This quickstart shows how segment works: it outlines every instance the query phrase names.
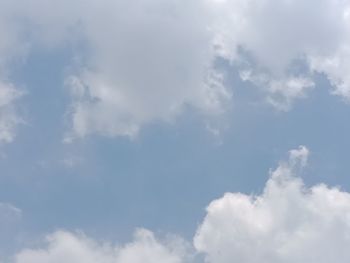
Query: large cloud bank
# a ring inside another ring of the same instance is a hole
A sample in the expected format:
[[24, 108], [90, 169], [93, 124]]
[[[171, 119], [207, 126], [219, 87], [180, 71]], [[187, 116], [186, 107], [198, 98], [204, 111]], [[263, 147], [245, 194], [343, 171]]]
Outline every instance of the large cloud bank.
[[[234, 262], [245, 263], [278, 263], [283, 262], [290, 263], [309, 262], [326, 263], [333, 262], [344, 263], [349, 261], [350, 253], [350, 194], [337, 188], [330, 188], [323, 184], [317, 185], [309, 188], [304, 185], [302, 180], [298, 175], [306, 164], [309, 152], [304, 146], [291, 151], [288, 161], [281, 162], [277, 169], [272, 172], [264, 190], [261, 195], [248, 195], [240, 193], [227, 193], [221, 198], [212, 202], [208, 207], [206, 216], [200, 225], [194, 238], [194, 247], [196, 251], [204, 256], [207, 263], [230, 263]], [[136, 234], [133, 242], [120, 247], [114, 247], [109, 244], [101, 244], [82, 235], [61, 231], [49, 236], [47, 240], [47, 246], [41, 249], [26, 249], [17, 254], [15, 258], [15, 263], [49, 263], [54, 262], [121, 263], [153, 262], [170, 263], [198, 262], [200, 258], [196, 258], [193, 254], [188, 252], [188, 243], [178, 238], [170, 238], [165, 241], [159, 240], [148, 230], [139, 230]]]
[[135, 0], [98, 0], [48, 1], [41, 0], [13, 1], [5, 0], [0, 2], [0, 28], [0, 94], [12, 92], [10, 98], [0, 95], [0, 111], [1, 140], [9, 141], [13, 138], [11, 131], [17, 122], [15, 117], [3, 117], [17, 96], [7, 77], [13, 60], [24, 56], [36, 47], [53, 49], [71, 46], [73, 50], [72, 65], [73, 70], [67, 76], [66, 82], [71, 91], [72, 103], [68, 111], [71, 121], [71, 132], [67, 135], [67, 139], [94, 134], [110, 136], [135, 136], [143, 126], [159, 121], [172, 122], [182, 113], [191, 109], [207, 119], [215, 118], [226, 111], [232, 100], [232, 90], [223, 80], [222, 74], [215, 65], [217, 59], [221, 58], [235, 66], [243, 80], [251, 82], [265, 92], [267, 100], [278, 109], [288, 110], [296, 99], [305, 97], [308, 91], [314, 87], [313, 75], [321, 72], [331, 81], [332, 92], [346, 99], [350, 98], [350, 82], [348, 73], [350, 69], [350, 5], [348, 0], [294, 0], [288, 1], [264, 0], [191, 0], [187, 1]]

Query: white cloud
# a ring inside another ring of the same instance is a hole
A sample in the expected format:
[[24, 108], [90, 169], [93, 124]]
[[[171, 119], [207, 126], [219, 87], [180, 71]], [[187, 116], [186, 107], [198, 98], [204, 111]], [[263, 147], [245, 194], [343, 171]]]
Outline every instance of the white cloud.
[[[346, 263], [350, 256], [350, 193], [342, 191], [338, 188], [331, 188], [323, 184], [307, 187], [298, 175], [307, 164], [309, 151], [306, 147], [302, 146], [289, 152], [289, 159], [280, 163], [278, 167], [270, 173], [270, 177], [261, 195], [248, 195], [240, 193], [226, 193], [222, 198], [215, 200], [208, 206], [206, 215], [199, 227], [193, 241], [196, 252], [205, 256], [205, 261], [209, 263], [230, 263], [234, 262], [247, 263], [278, 263], [282, 262], [291, 263], [308, 262], [327, 263], [331, 262]], [[59, 231], [47, 237], [46, 245], [40, 248], [22, 250], [14, 258], [14, 263], [53, 263], [57, 262], [116, 263], [146, 263], [150, 262], [174, 263], [197, 262], [198, 258], [186, 241], [177, 237], [158, 239], [149, 230], [139, 229], [136, 233], [133, 241], [122, 246], [114, 246], [109, 243], [101, 243], [78, 233]]]
[[[326, 75], [333, 86], [333, 93], [340, 96], [344, 98], [348, 101], [350, 101], [350, 74], [349, 76], [350, 68], [350, 38], [347, 42], [347, 45], [340, 47], [333, 53], [323, 56], [316, 56], [310, 57], [310, 62], [311, 68], [315, 71], [322, 73]], [[350, 36], [350, 29], [348, 33]]]
[[156, 262], [169, 263], [177, 263], [184, 262], [185, 258], [185, 245], [181, 239], [175, 239], [161, 242], [155, 238], [154, 234], [147, 230], [141, 229], [135, 233], [134, 241], [121, 247], [115, 247], [109, 244], [101, 244], [81, 234], [76, 234], [60, 231], [53, 234], [47, 237], [47, 247], [40, 249], [25, 249], [15, 256], [15, 263], [55, 263], [59, 262], [74, 263], [78, 262], [91, 263], [152, 263]]
[[[217, 34], [217, 44], [222, 56], [236, 63], [243, 63], [253, 75], [249, 78], [256, 85], [264, 88], [271, 102], [280, 109], [288, 109], [294, 100], [305, 95], [309, 89], [310, 85], [289, 85], [291, 79], [311, 79], [313, 72], [324, 73], [331, 81], [336, 93], [349, 98], [350, 83], [348, 75], [350, 64], [349, 65], [350, 34], [349, 1], [341, 0], [317, 0], [305, 1], [301, 0], [279, 1], [233, 0], [235, 1], [212, 1], [218, 17], [213, 25], [213, 29]], [[273, 83], [279, 82], [278, 93], [283, 97], [284, 103], [280, 98], [274, 99], [275, 91]], [[298, 63], [306, 63], [307, 71], [299, 72], [295, 68]], [[250, 58], [249, 64], [247, 60], [247, 53]]]
[[310, 78], [300, 77], [295, 77], [291, 76], [280, 79], [274, 79], [270, 76], [266, 74], [260, 73], [253, 73], [249, 70], [243, 70], [240, 72], [240, 76], [243, 81], [249, 81], [262, 88], [267, 92], [267, 101], [277, 109], [279, 110], [286, 111], [290, 110], [293, 105], [294, 100], [306, 97], [306, 93], [311, 89], [314, 88], [315, 84]]
[[73, 136], [82, 137], [90, 133], [95, 133], [111, 136], [123, 135], [132, 137], [136, 135], [142, 126], [159, 121], [171, 122], [179, 115], [191, 107], [206, 117], [221, 114], [225, 109], [224, 105], [231, 97], [229, 90], [223, 85], [219, 73], [215, 71], [212, 65], [215, 55], [211, 45], [211, 33], [206, 29], [207, 19], [202, 1], [171, 1], [147, 0], [143, 1], [89, 1], [88, 8], [82, 19], [85, 26], [85, 34], [92, 52], [78, 74], [72, 77], [68, 83], [73, 90], [72, 118], [73, 122]]
[[[253, 0], [216, 1], [210, 0], [172, 1], [149, 0], [141, 1], [106, 1], [99, 2], [91, 0], [84, 3], [84, 12], [79, 12], [78, 19], [71, 15], [71, 21], [79, 20], [86, 41], [90, 51], [77, 73], [67, 81], [72, 89], [73, 104], [71, 109], [72, 125], [71, 137], [81, 137], [93, 133], [111, 136], [135, 136], [144, 125], [159, 121], [172, 121], [189, 108], [195, 109], [206, 117], [221, 115], [226, 109], [227, 103], [232, 101], [229, 87], [225, 86], [214, 65], [215, 58], [221, 57], [251, 72], [249, 80], [266, 92], [267, 101], [280, 110], [288, 110], [292, 107], [294, 100], [305, 97], [314, 84], [312, 78], [314, 72], [324, 73], [330, 80], [334, 88], [334, 93], [347, 97], [350, 90], [348, 76], [349, 62], [349, 2], [344, 0], [278, 1], [269, 0], [261, 2]], [[299, 64], [306, 64], [306, 70], [297, 69]], [[81, 10], [78, 0], [73, 8]]]
[[306, 165], [308, 151], [304, 146], [291, 152], [288, 162], [281, 162], [277, 169], [271, 173], [271, 177], [268, 181], [262, 194], [257, 196], [247, 195], [239, 193], [227, 193], [221, 198], [212, 202], [207, 209], [207, 214], [194, 239], [194, 243], [197, 250], [205, 254], [207, 262], [216, 263], [241, 262], [252, 263], [257, 262], [262, 263], [287, 262], [285, 263], [308, 262], [328, 263], [332, 262], [347, 263], [350, 256], [348, 248], [350, 244], [350, 194], [337, 188], [330, 188], [323, 184], [317, 185], [309, 188], [304, 185], [302, 179], [296, 176], [300, 169]]
[[172, 122], [180, 115], [190, 109], [207, 119], [215, 118], [226, 112], [232, 96], [230, 87], [225, 84], [215, 65], [216, 58], [221, 57], [237, 66], [240, 71], [250, 72], [246, 80], [252, 82], [266, 93], [267, 101], [280, 110], [289, 110], [296, 99], [305, 97], [314, 84], [313, 76], [316, 72], [325, 74], [333, 86], [333, 93], [349, 99], [350, 95], [349, 65], [350, 47], [350, 5], [348, 0], [285, 0], [281, 1], [269, 0], [262, 1], [252, 0], [191, 0], [187, 1], [135, 0], [131, 1], [123, 0], [82, 0], [51, 2], [42, 0], [14, 1], [5, 0], [0, 3], [0, 57], [1, 72], [8, 71], [14, 58], [22, 57], [34, 47], [57, 48], [72, 44], [74, 54], [72, 71], [66, 82], [72, 93], [72, 102], [69, 112], [71, 127], [67, 140], [92, 134], [111, 136], [136, 136], [141, 128], [155, 122]]
[[94, 0], [80, 1], [82, 0], [51, 2], [40, 0], [30, 0], [22, 2], [6, 1], [0, 5], [4, 11], [21, 21], [13, 30], [7, 30], [10, 19], [2, 23], [7, 40], [16, 39], [16, 46], [9, 40], [4, 49], [6, 53], [11, 53], [17, 49], [21, 35], [25, 35], [28, 42], [28, 49], [35, 47], [54, 49], [78, 42], [84, 46], [78, 45], [74, 55], [79, 62], [66, 82], [72, 92], [72, 104], [70, 109], [71, 131], [67, 136], [67, 140], [92, 134], [101, 134], [107, 136], [135, 136], [143, 126], [159, 121], [172, 122], [182, 113], [190, 109], [209, 119], [223, 113], [231, 96], [230, 90], [223, 85], [221, 74], [212, 66], [216, 56], [211, 44], [212, 34], [207, 28], [209, 16], [205, 1], [199, 0], [182, 1], [140, 0], [129, 1], [125, 0]]

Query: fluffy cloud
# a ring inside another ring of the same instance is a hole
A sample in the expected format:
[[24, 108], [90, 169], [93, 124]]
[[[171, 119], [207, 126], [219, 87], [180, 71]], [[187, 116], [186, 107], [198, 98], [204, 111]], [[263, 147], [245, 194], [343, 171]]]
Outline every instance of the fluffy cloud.
[[[92, 47], [92, 53], [82, 71], [69, 82], [72, 88], [74, 101], [72, 110], [73, 134], [81, 137], [92, 132], [111, 136], [118, 135], [134, 136], [143, 125], [157, 121], [171, 121], [189, 106], [209, 116], [224, 112], [226, 103], [230, 101], [231, 95], [214, 66], [215, 59], [221, 57], [235, 64], [242, 70], [249, 73], [244, 80], [253, 82], [257, 86], [265, 91], [268, 102], [280, 110], [290, 110], [295, 99], [306, 97], [307, 92], [314, 87], [312, 72], [324, 73], [331, 81], [336, 93], [344, 96], [350, 88], [347, 82], [348, 58], [346, 51], [349, 46], [348, 32], [350, 27], [347, 11], [349, 5], [347, 1], [314, 0], [306, 2], [301, 0], [285, 1], [275, 1], [271, 0], [260, 2], [254, 0], [216, 1], [211, 0], [201, 1], [194, 0], [185, 2], [148, 0], [134, 3], [121, 1], [94, 5], [95, 12], [84, 19], [87, 38]], [[300, 70], [301, 64], [306, 64], [306, 70]]]
[[349, 2], [344, 0], [280, 1], [269, 0], [263, 1], [250, 0], [218, 1], [211, 0], [167, 1], [154, 0], [116, 1], [109, 0], [99, 1], [90, 0], [83, 2], [84, 12], [80, 1], [75, 1], [67, 11], [63, 8], [69, 4], [61, 3], [57, 9], [65, 13], [60, 16], [55, 14], [53, 21], [49, 16], [41, 21], [41, 25], [51, 25], [44, 31], [52, 32], [51, 28], [60, 28], [60, 17], [65, 17], [64, 29], [57, 30], [62, 38], [70, 29], [79, 24], [88, 51], [82, 55], [82, 62], [78, 67], [76, 73], [67, 79], [67, 85], [71, 88], [73, 101], [71, 108], [72, 128], [71, 137], [82, 137], [94, 133], [110, 136], [135, 136], [142, 127], [153, 122], [162, 121], [170, 122], [187, 109], [194, 109], [207, 118], [222, 114], [231, 100], [231, 91], [224, 83], [221, 75], [215, 67], [215, 60], [220, 57], [236, 65], [240, 71], [247, 73], [244, 80], [252, 82], [266, 93], [267, 101], [280, 110], [287, 110], [292, 107], [294, 100], [306, 97], [308, 91], [314, 87], [313, 76], [314, 72], [323, 73], [328, 77], [334, 89], [334, 93], [348, 98], [350, 87], [348, 76], [349, 66], [350, 33]]
[[[206, 216], [200, 225], [194, 238], [194, 247], [197, 252], [205, 256], [205, 261], [211, 263], [229, 263], [233, 262], [250, 263], [273, 263], [284, 262], [288, 263], [307, 262], [327, 263], [332, 262], [347, 263], [350, 256], [348, 248], [350, 244], [350, 193], [344, 192], [337, 188], [331, 188], [323, 184], [307, 187], [298, 175], [307, 164], [309, 153], [307, 147], [302, 146], [289, 152], [289, 159], [280, 163], [278, 167], [270, 173], [270, 177], [261, 195], [248, 195], [240, 193], [227, 193], [221, 198], [212, 202], [208, 207]], [[143, 263], [150, 262], [174, 263], [197, 262], [197, 258], [186, 241], [180, 238], [174, 237], [161, 240], [156, 238], [153, 233], [147, 230], [141, 229], [136, 232], [132, 242], [122, 246], [113, 246], [108, 243], [100, 243], [78, 233], [59, 231], [47, 237], [47, 244], [42, 248], [21, 250], [14, 258], [15, 263], [32, 263], [76, 262], [80, 261], [88, 263]]]
[[185, 258], [185, 245], [181, 239], [174, 239], [162, 243], [155, 238], [153, 234], [147, 230], [141, 229], [136, 232], [134, 241], [122, 247], [113, 247], [109, 244], [100, 244], [93, 240], [88, 238], [84, 235], [74, 234], [67, 232], [57, 232], [47, 237], [47, 247], [43, 249], [24, 250], [15, 257], [15, 263], [54, 263], [59, 262], [74, 263], [78, 262], [91, 263], [152, 263], [156, 262], [169, 263], [177, 263], [184, 262]]
[[[298, 148], [289, 152], [289, 160], [280, 163], [278, 167], [270, 173], [270, 177], [261, 195], [248, 195], [240, 193], [227, 193], [221, 198], [212, 202], [208, 207], [206, 216], [200, 225], [194, 238], [194, 247], [198, 253], [204, 254], [206, 263], [229, 263], [233, 262], [250, 263], [273, 263], [284, 262], [288, 263], [307, 262], [327, 263], [332, 262], [344, 263], [349, 261], [350, 253], [348, 248], [350, 244], [350, 193], [344, 192], [337, 188], [331, 188], [323, 184], [307, 187], [298, 175], [307, 164], [309, 152], [303, 145]], [[99, 243], [81, 234], [59, 231], [47, 237], [47, 245], [40, 249], [24, 249], [14, 257], [14, 263], [34, 263], [75, 262], [82, 261], [88, 263], [127, 263], [150, 262], [174, 263], [197, 262], [186, 241], [179, 238], [158, 239], [148, 230], [141, 229], [136, 232], [134, 241], [123, 246], [113, 246], [108, 243]]]
[[[333, 53], [327, 55], [310, 57], [310, 65], [313, 70], [319, 72], [323, 73], [326, 75], [333, 86], [333, 93], [340, 96], [344, 98], [348, 101], [350, 101], [350, 75], [347, 73], [350, 72], [350, 65], [349, 61], [350, 57], [350, 39], [348, 39], [347, 43], [340, 47]], [[348, 37], [350, 34], [350, 32], [348, 32]]]
[[0, 8], [20, 21], [16, 28], [7, 30], [9, 21], [1, 22], [8, 37], [9, 43], [6, 47], [6, 53], [10, 53], [17, 49], [17, 45], [13, 45], [10, 40], [16, 40], [25, 34], [29, 50], [36, 46], [52, 49], [77, 44], [72, 60], [80, 62], [74, 63], [72, 75], [68, 76], [66, 82], [72, 93], [72, 104], [69, 111], [72, 126], [67, 138], [82, 137], [94, 133], [109, 136], [135, 136], [141, 127], [157, 121], [171, 122], [182, 113], [191, 108], [207, 119], [222, 114], [231, 98], [231, 91], [223, 85], [221, 74], [212, 66], [216, 57], [211, 43], [212, 33], [207, 28], [209, 16], [205, 1], [197, 0], [184, 1], [138, 0], [131, 1], [121, 0], [113, 0], [61, 1], [57, 3], [40, 0], [18, 1], [0, 3]]
[[225, 110], [225, 102], [230, 100], [231, 96], [230, 91], [224, 87], [220, 73], [215, 70], [213, 66], [215, 55], [211, 45], [212, 34], [204, 27], [208, 23], [202, 1], [170, 1], [152, 0], [140, 1], [90, 1], [90, 10], [82, 19], [85, 26], [85, 35], [92, 49], [85, 65], [80, 68], [80, 72], [67, 81], [72, 90], [73, 101], [72, 110], [73, 135], [82, 137], [90, 133], [96, 133], [109, 136], [124, 135], [132, 137], [137, 134], [142, 126], [159, 121], [171, 122], [180, 114], [188, 109], [193, 109], [207, 117], [219, 115]]
[[[136, 136], [141, 128], [155, 122], [172, 122], [181, 114], [190, 109], [209, 119], [224, 113], [231, 102], [232, 92], [215, 65], [218, 58], [222, 58], [236, 66], [245, 81], [250, 81], [265, 92], [267, 101], [280, 110], [287, 110], [292, 107], [294, 100], [306, 97], [308, 91], [314, 87], [313, 76], [316, 72], [324, 74], [333, 86], [332, 92], [348, 99], [350, 95], [349, 65], [350, 47], [350, 5], [348, 0], [285, 0], [281, 1], [271, 0], [191, 0], [187, 1], [135, 0], [102, 0], [46, 1], [42, 0], [12, 1], [5, 0], [0, 3], [1, 14], [0, 25], [0, 61], [22, 56], [34, 46], [43, 46], [50, 49], [71, 46], [74, 51], [72, 70], [66, 80], [72, 96], [72, 103], [69, 111], [71, 130], [66, 139], [96, 134], [111, 136]], [[0, 62], [6, 68], [10, 67], [8, 63]]]
[[[259, 87], [264, 89], [270, 102], [281, 109], [288, 109], [296, 98], [304, 97], [312, 85], [313, 72], [323, 73], [329, 78], [334, 88], [335, 93], [348, 98], [350, 87], [348, 72], [350, 67], [349, 60], [350, 36], [349, 1], [341, 0], [312, 0], [307, 2], [302, 0], [282, 1], [269, 0], [263, 1], [250, 0], [218, 1], [212, 0], [219, 18], [213, 25], [213, 29], [216, 33], [216, 44], [223, 57], [241, 65], [246, 71], [251, 72], [246, 80], [250, 80]], [[295, 85], [290, 85], [290, 79], [307, 79]], [[275, 98], [276, 92], [275, 83], [279, 83], [278, 92], [279, 96]]]
[[337, 188], [330, 188], [322, 184], [309, 188], [304, 185], [302, 179], [295, 175], [305, 166], [309, 152], [304, 146], [298, 149], [291, 151], [288, 162], [281, 162], [277, 169], [273, 171], [262, 194], [257, 196], [234, 193], [227, 193], [221, 198], [212, 202], [207, 209], [207, 214], [194, 239], [194, 243], [197, 250], [205, 254], [207, 262], [216, 263], [242, 262], [251, 263], [257, 262], [261, 263], [288, 262], [292, 263], [301, 262], [316, 262], [320, 263], [337, 262], [342, 263], [348, 262], [350, 255], [349, 249], [350, 241], [350, 194]]
[[267, 93], [267, 101], [277, 109], [282, 111], [286, 111], [290, 110], [293, 104], [294, 100], [306, 97], [306, 92], [311, 89], [316, 85], [314, 83], [311, 79], [304, 77], [291, 76], [280, 79], [272, 79], [269, 75], [262, 73], [254, 73], [250, 70], [243, 70], [240, 72], [240, 76], [243, 81], [249, 81], [260, 87], [264, 88]]

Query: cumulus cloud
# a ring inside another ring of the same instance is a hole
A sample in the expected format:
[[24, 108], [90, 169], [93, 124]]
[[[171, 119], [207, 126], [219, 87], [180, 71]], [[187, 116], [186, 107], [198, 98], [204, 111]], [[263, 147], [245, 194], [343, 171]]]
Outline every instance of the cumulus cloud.
[[[347, 45], [345, 44], [337, 49], [335, 52], [327, 55], [323, 55], [315, 56], [310, 57], [310, 65], [313, 70], [319, 72], [323, 73], [326, 75], [333, 86], [333, 94], [338, 95], [342, 97], [348, 101], [350, 101], [350, 75], [347, 73], [350, 72], [350, 65], [349, 61], [350, 57], [350, 39], [347, 40]], [[347, 33], [350, 35], [350, 32]]]
[[186, 245], [179, 239], [174, 239], [162, 242], [156, 239], [153, 233], [145, 229], [141, 229], [135, 232], [134, 241], [121, 247], [115, 247], [110, 244], [101, 244], [81, 234], [76, 234], [60, 231], [53, 234], [47, 237], [47, 247], [40, 249], [29, 249], [21, 251], [15, 258], [14, 263], [54, 263], [59, 262], [74, 263], [78, 262], [91, 263], [152, 263], [156, 262], [169, 263], [177, 263], [184, 262], [185, 258]]
[[201, 1], [173, 1], [148, 0], [144, 1], [90, 1], [91, 8], [83, 18], [86, 37], [92, 49], [86, 63], [77, 74], [71, 77], [67, 83], [71, 87], [73, 100], [72, 113], [73, 134], [82, 137], [90, 133], [96, 133], [109, 136], [124, 135], [132, 137], [136, 135], [142, 126], [159, 121], [171, 122], [180, 114], [188, 109], [193, 109], [208, 117], [220, 114], [225, 110], [224, 105], [231, 97], [230, 91], [223, 85], [221, 76], [213, 67], [215, 55], [210, 42], [212, 36], [205, 26], [207, 22], [204, 7]]
[[[262, 1], [249, 0], [221, 1], [212, 1], [219, 18], [213, 25], [213, 29], [216, 33], [216, 44], [223, 57], [237, 63], [244, 65], [251, 73], [250, 80], [259, 87], [264, 88], [270, 101], [279, 108], [284, 109], [290, 108], [292, 101], [305, 96], [312, 85], [313, 72], [325, 74], [330, 80], [336, 94], [347, 97], [350, 89], [348, 76], [349, 66], [350, 28], [349, 9], [350, 5], [348, 1], [340, 0], [333, 1], [327, 0], [319, 0], [304, 1], [300, 0], [284, 1], [276, 1], [272, 0]], [[299, 81], [298, 85], [291, 85], [290, 79], [307, 79], [306, 83]], [[274, 86], [277, 81], [279, 87], [278, 92], [279, 96], [275, 99], [276, 90]], [[299, 68], [306, 66], [304, 70], [297, 69], [299, 64]], [[281, 104], [281, 96], [284, 100], [284, 104]]]
[[[298, 176], [307, 164], [309, 151], [304, 145], [290, 151], [288, 160], [281, 162], [275, 170], [270, 172], [270, 177], [261, 195], [249, 195], [241, 193], [227, 193], [221, 198], [213, 201], [207, 208], [207, 213], [203, 221], [199, 226], [194, 237], [193, 245], [196, 253], [203, 254], [207, 263], [230, 263], [234, 262], [247, 263], [277, 263], [284, 262], [289, 263], [308, 262], [327, 263], [332, 262], [347, 263], [350, 256], [349, 248], [350, 242], [350, 193], [342, 191], [338, 188], [320, 184], [310, 187], [305, 186], [302, 179]], [[199, 258], [193, 252], [187, 242], [180, 238], [157, 239], [151, 231], [140, 229], [136, 233], [133, 241], [123, 246], [114, 246], [108, 243], [101, 243], [78, 233], [59, 231], [47, 237], [47, 244], [42, 248], [21, 250], [14, 258], [15, 263], [52, 263], [56, 262], [119, 263], [157, 262], [170, 263], [198, 262]]]
[[298, 149], [291, 151], [288, 162], [281, 162], [277, 169], [273, 171], [261, 195], [249, 195], [238, 193], [227, 193], [221, 198], [212, 202], [207, 209], [207, 214], [203, 222], [200, 226], [194, 239], [194, 244], [197, 250], [205, 254], [207, 262], [216, 263], [243, 262], [252, 263], [257, 262], [261, 263], [288, 262], [292, 263], [301, 262], [316, 262], [320, 263], [337, 262], [348, 262], [350, 255], [348, 248], [350, 244], [350, 194], [337, 188], [330, 188], [323, 184], [317, 185], [309, 188], [305, 186], [301, 178], [296, 176], [306, 164], [309, 151], [303, 146]]
[[0, 5], [2, 16], [0, 20], [0, 61], [23, 55], [33, 47], [60, 48], [71, 44], [74, 55], [72, 59], [72, 70], [65, 80], [71, 92], [72, 101], [69, 111], [71, 127], [67, 140], [92, 134], [111, 136], [136, 136], [141, 128], [155, 122], [171, 122], [188, 110], [193, 110], [205, 118], [215, 118], [225, 112], [232, 101], [232, 90], [225, 82], [215, 63], [219, 57], [230, 62], [241, 72], [244, 80], [251, 82], [265, 92], [267, 101], [280, 110], [289, 110], [296, 99], [304, 98], [315, 85], [313, 79], [315, 73], [324, 74], [330, 81], [333, 93], [348, 99], [350, 95], [349, 65], [350, 47], [350, 5], [348, 0], [285, 0], [281, 1], [269, 0], [264, 1], [248, 0], [191, 0], [187, 1], [135, 0], [103, 0], [46, 1], [42, 0], [14, 1], [4, 0]]
[[[6, 30], [8, 21], [3, 23], [6, 33], [18, 40], [24, 31], [29, 48], [37, 46], [51, 49], [69, 45], [76, 41], [80, 43], [73, 53], [79, 62], [75, 65], [75, 69], [67, 78], [66, 83], [72, 93], [72, 104], [70, 108], [71, 132], [67, 136], [67, 140], [96, 133], [108, 136], [135, 136], [142, 126], [158, 121], [173, 122], [176, 117], [189, 109], [194, 110], [206, 118], [219, 115], [225, 111], [226, 102], [231, 100], [231, 91], [223, 85], [221, 74], [212, 66], [216, 57], [211, 44], [212, 34], [207, 28], [209, 16], [205, 1], [197, 0], [184, 1], [136, 0], [132, 1], [120, 0], [61, 1], [57, 3], [40, 0], [23, 1], [6, 1], [0, 6], [24, 23], [12, 30]], [[6, 53], [17, 49], [10, 42], [6, 47]]]
[[[194, 109], [207, 117], [217, 116], [225, 112], [227, 104], [231, 102], [231, 90], [224, 82], [220, 73], [215, 66], [215, 60], [220, 57], [236, 65], [238, 69], [249, 73], [244, 80], [250, 81], [265, 92], [267, 101], [280, 110], [289, 110], [296, 99], [307, 97], [308, 92], [314, 87], [313, 76], [315, 72], [325, 74], [332, 84], [334, 93], [348, 98], [350, 87], [348, 78], [350, 41], [349, 2], [344, 0], [276, 1], [235, 0], [231, 1], [198, 0], [184, 1], [137, 0], [133, 1], [91, 1], [84, 1], [84, 12], [78, 0], [69, 11], [69, 19], [64, 23], [69, 29], [69, 21], [80, 24], [89, 50], [75, 73], [67, 79], [67, 85], [71, 88], [73, 101], [71, 108], [72, 132], [70, 137], [82, 137], [94, 133], [110, 136], [135, 136], [144, 125], [159, 121], [171, 122], [188, 109]], [[79, 10], [75, 16], [74, 9]]]

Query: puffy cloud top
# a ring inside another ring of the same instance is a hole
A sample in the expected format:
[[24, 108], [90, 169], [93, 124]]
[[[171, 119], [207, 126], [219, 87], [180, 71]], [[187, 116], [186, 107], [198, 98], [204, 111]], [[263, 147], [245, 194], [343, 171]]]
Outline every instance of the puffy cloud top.
[[54, 263], [59, 262], [74, 263], [78, 262], [91, 263], [152, 263], [156, 262], [169, 263], [183, 263], [185, 246], [180, 239], [175, 239], [163, 244], [154, 237], [153, 233], [147, 230], [141, 229], [136, 232], [134, 241], [122, 247], [113, 247], [108, 244], [100, 244], [93, 240], [86, 237], [87, 236], [61, 231], [57, 232], [47, 237], [48, 246], [44, 249], [32, 250], [28, 249], [21, 252], [15, 258], [15, 263]]
[[305, 147], [301, 147], [297, 150], [290, 151], [289, 162], [282, 162], [271, 175], [262, 194], [257, 196], [238, 193], [227, 193], [221, 198], [212, 202], [207, 209], [207, 214], [194, 239], [194, 243], [197, 250], [205, 254], [207, 262], [216, 263], [236, 262], [253, 263], [257, 262], [261, 263], [288, 262], [286, 263], [309, 262], [327, 263], [332, 262], [347, 263], [350, 256], [348, 248], [350, 244], [350, 194], [342, 191], [337, 188], [330, 188], [322, 184], [309, 188], [304, 185], [301, 178], [297, 177], [297, 173], [306, 163], [308, 151]]
[[[203, 254], [207, 263], [230, 263], [234, 262], [247, 263], [278, 263], [283, 262], [290, 263], [309, 262], [326, 263], [333, 262], [346, 263], [350, 257], [350, 194], [337, 188], [331, 188], [323, 184], [307, 187], [298, 175], [306, 165], [309, 153], [307, 147], [301, 146], [297, 149], [291, 150], [287, 161], [280, 162], [279, 166], [272, 172], [261, 195], [248, 195], [240, 193], [226, 193], [222, 198], [212, 201], [207, 209], [207, 214], [200, 225], [194, 238], [194, 246], [196, 253]], [[99, 243], [81, 234], [59, 231], [47, 237], [47, 245], [40, 249], [24, 249], [15, 256], [15, 263], [32, 263], [77, 262], [82, 261], [88, 263], [146, 263], [150, 262], [173, 263], [200, 262], [200, 258], [194, 255], [186, 242], [179, 238], [171, 238], [163, 240], [157, 239], [151, 231], [141, 229], [136, 232], [134, 241], [123, 246], [113, 246], [107, 243]]]

